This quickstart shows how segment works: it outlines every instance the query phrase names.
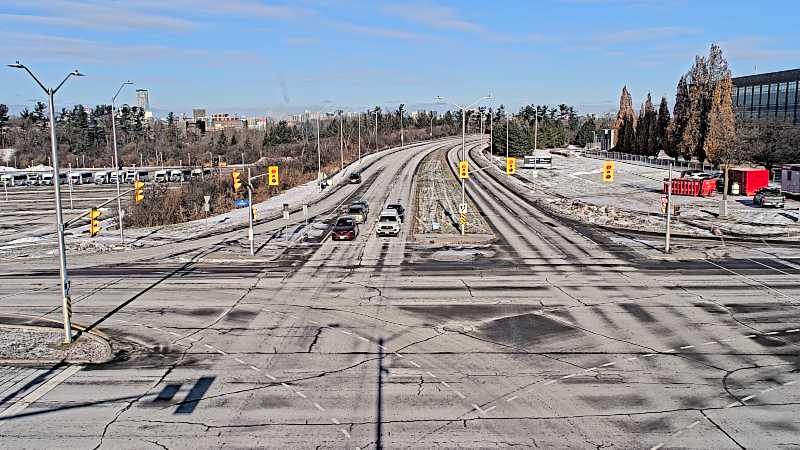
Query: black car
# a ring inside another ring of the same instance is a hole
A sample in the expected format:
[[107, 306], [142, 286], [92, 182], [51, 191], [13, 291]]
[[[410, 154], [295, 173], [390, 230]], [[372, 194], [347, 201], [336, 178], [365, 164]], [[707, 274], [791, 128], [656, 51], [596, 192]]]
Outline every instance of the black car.
[[405, 218], [404, 213], [405, 212], [404, 207], [400, 204], [388, 204], [385, 209], [391, 209], [396, 210], [399, 216], [401, 221], [405, 222]]
[[332, 232], [332, 240], [354, 240], [359, 232], [358, 226], [355, 219], [351, 217], [340, 217], [334, 226]]
[[359, 184], [362, 182], [362, 178], [360, 172], [356, 172], [349, 175], [349, 183], [352, 184]]

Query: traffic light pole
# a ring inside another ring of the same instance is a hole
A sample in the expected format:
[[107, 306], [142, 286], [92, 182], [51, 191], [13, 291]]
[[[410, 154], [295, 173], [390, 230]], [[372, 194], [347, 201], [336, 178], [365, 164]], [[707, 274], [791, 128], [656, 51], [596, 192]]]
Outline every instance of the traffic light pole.
[[665, 253], [670, 254], [671, 223], [672, 203], [671, 205], [672, 189], [672, 162], [669, 163], [668, 176], [667, 199], [667, 217], [666, 222], [665, 245]]
[[251, 180], [251, 170], [249, 166], [247, 171], [248, 178], [247, 189], [248, 193], [249, 223], [249, 232], [248, 230], [250, 256], [254, 256], [254, 241], [253, 218], [252, 189]]

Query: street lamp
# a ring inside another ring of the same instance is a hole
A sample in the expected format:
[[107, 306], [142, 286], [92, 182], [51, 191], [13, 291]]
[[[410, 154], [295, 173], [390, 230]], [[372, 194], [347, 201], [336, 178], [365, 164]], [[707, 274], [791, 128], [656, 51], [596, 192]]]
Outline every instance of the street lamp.
[[401, 141], [401, 150], [404, 146], [404, 140], [403, 125], [403, 121], [404, 109], [402, 103], [399, 108], [400, 121]]
[[[437, 96], [436, 99], [437, 103], [447, 103], [461, 110], [462, 122], [462, 135], [461, 154], [460, 159], [464, 161], [466, 157], [465, 148], [465, 139], [466, 119], [465, 121], [466, 112], [480, 102], [484, 100], [489, 100], [493, 99], [492, 95], [490, 94], [480, 98], [469, 105], [464, 106], [448, 101], [441, 96]], [[465, 180], [461, 178], [462, 192], [462, 205], [466, 205], [465, 196]], [[465, 235], [465, 228], [464, 224], [461, 224], [461, 234]], [[461, 207], [465, 209], [465, 206]]]
[[118, 220], [120, 235], [120, 241], [123, 246], [124, 244], [124, 239], [123, 216], [121, 205], [120, 180], [120, 172], [122, 168], [119, 161], [117, 146], [117, 140], [115, 124], [115, 102], [117, 97], [125, 86], [134, 84], [129, 79], [121, 84], [118, 90], [112, 98], [111, 104], [112, 112], [111, 110], [113, 143], [114, 161], [114, 169], [116, 172], [116, 185], [118, 209]]
[[379, 109], [377, 108], [372, 112], [375, 116], [375, 142], [376, 146], [375, 149], [376, 153], [377, 153], [379, 149], [378, 136], [378, 117], [380, 113]]
[[59, 167], [57, 146], [56, 127], [54, 112], [54, 96], [57, 92], [71, 76], [85, 76], [76, 69], [70, 73], [54, 88], [46, 88], [28, 68], [17, 60], [15, 64], [8, 64], [10, 68], [24, 69], [45, 92], [49, 99], [49, 112], [51, 147], [53, 171], [54, 188], [56, 208], [56, 223], [58, 239], [62, 302], [62, 308], [64, 320], [64, 344], [70, 344], [73, 340], [71, 329], [71, 313], [72, 308], [69, 293], [70, 288], [66, 264], [66, 255], [63, 220], [61, 203]]

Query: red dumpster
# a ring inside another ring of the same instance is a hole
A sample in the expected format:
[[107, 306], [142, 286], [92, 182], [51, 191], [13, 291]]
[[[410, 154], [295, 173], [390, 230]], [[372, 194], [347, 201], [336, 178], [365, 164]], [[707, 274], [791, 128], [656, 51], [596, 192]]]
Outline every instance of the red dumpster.
[[729, 172], [730, 179], [728, 184], [729, 188], [733, 182], [737, 182], [740, 187], [740, 191], [743, 195], [752, 196], [761, 188], [768, 186], [769, 182], [769, 172], [767, 169], [747, 168], [731, 168]]
[[[706, 197], [714, 194], [716, 187], [716, 179], [706, 179], [702, 180], [698, 179], [680, 178], [676, 178], [672, 180], [672, 195], [693, 196], [699, 196]], [[663, 192], [667, 194], [668, 190], [669, 180], [664, 180], [663, 187]]]

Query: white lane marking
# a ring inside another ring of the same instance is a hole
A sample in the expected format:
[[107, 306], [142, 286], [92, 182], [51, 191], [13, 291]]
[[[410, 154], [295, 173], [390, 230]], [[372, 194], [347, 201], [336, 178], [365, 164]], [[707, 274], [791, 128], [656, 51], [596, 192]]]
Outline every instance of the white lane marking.
[[754, 334], [750, 334], [745, 336], [747, 338], [755, 338], [758, 336]]
[[609, 362], [602, 365], [599, 367], [605, 367], [612, 366], [616, 364], [616, 362], [612, 362], [614, 361], [610, 362]]
[[740, 404], [739, 403], [738, 401], [733, 403], [732, 403], [728, 405], [727, 404], [725, 408], [731, 408], [736, 406]]
[[686, 427], [687, 429], [691, 429], [700, 423], [700, 421], [696, 421], [698, 420], [695, 421]]
[[395, 351], [395, 352], [392, 353], [399, 357], [401, 358], [405, 357], [404, 356]]
[[558, 382], [558, 380], [552, 379], [554, 380], [547, 381], [547, 382], [543, 384], [545, 385], [549, 385], [554, 384]]
[[683, 350], [693, 348], [696, 346], [692, 345], [686, 345], [688, 346], [683, 346], [679, 348], [681, 349], [685, 349]]
[[466, 399], [466, 398], [460, 391], [454, 390], [454, 393], [458, 395], [461, 399]]
[[265, 376], [266, 376], [272, 380], [272, 381], [276, 381], [278, 379], [270, 374], [266, 373], [265, 372]]
[[16, 402], [0, 413], [0, 418], [16, 415], [48, 393], [50, 391], [76, 373], [85, 367], [77, 365], [75, 366], [70, 366], [51, 378], [46, 382]]
[[283, 382], [282, 381], [281, 385], [286, 388], [289, 389], [290, 389], [290, 387], [287, 383]]
[[518, 397], [519, 396], [515, 395], [511, 397], [506, 400], [508, 402], [510, 402], [516, 400]]
[[226, 356], [228, 354], [223, 351], [218, 349], [217, 349], [216, 350], [217, 352], [222, 355]]
[[729, 342], [734, 341], [738, 338], [727, 338], [729, 339], [723, 339], [719, 341], [721, 342]]
[[756, 396], [754, 395], [750, 395], [741, 399], [742, 402], [746, 402], [746, 401], [750, 400]]
[[590, 372], [588, 371], [593, 371], [598, 369], [598, 367], [594, 367], [586, 369], [583, 371]]
[[658, 450], [664, 446], [666, 444], [664, 443], [660, 443], [650, 449], [651, 450]]
[[362, 336], [356, 336], [360, 339], [366, 342], [370, 342], [369, 339]]
[[665, 350], [664, 353], [671, 353], [677, 351], [674, 349], [667, 349], [669, 350]]
[[639, 359], [639, 357], [629, 357], [631, 358], [626, 358], [625, 361], [631, 361]]
[[409, 360], [409, 363], [418, 368], [421, 368], [421, 366], [412, 360]]
[[478, 411], [483, 415], [487, 414], [486, 413], [486, 411], [482, 409], [476, 404], [472, 404], [473, 408]]
[[337, 330], [347, 335], [351, 335], [354, 334], [350, 332], [345, 330]]
[[188, 337], [188, 339], [194, 342], [199, 342], [199, 340], [195, 338], [191, 337]]
[[288, 316], [294, 319], [300, 319], [296, 316], [294, 315], [290, 315]]
[[578, 374], [571, 374], [563, 376], [562, 375], [561, 379], [567, 379], [573, 377]]
[[333, 417], [329, 419], [333, 422], [333, 423], [338, 425], [342, 423], [337, 419], [338, 418]]
[[321, 323], [314, 320], [309, 320], [310, 323], [311, 321], [311, 323], [319, 325]]
[[239, 363], [243, 365], [247, 364], [246, 363], [240, 359], [239, 358], [235, 358], [234, 360]]
[[172, 331], [169, 331], [168, 333], [173, 335], [176, 336], [180, 337], [180, 334]]
[[351, 438], [351, 436], [348, 432], [348, 431], [343, 428], [342, 427], [339, 431], [344, 434], [345, 437], [349, 439]]
[[321, 411], [325, 411], [325, 409], [319, 404], [315, 402], [314, 405], [317, 409]]
[[306, 395], [299, 391], [295, 391], [295, 394], [299, 396], [304, 399], [308, 398], [307, 397]]
[[260, 371], [262, 370], [257, 367], [251, 365], [250, 368], [255, 371], [258, 372], [262, 372]]
[[762, 394], [770, 392], [776, 388], [768, 388], [763, 390], [762, 389], [761, 394]]
[[430, 376], [434, 378], [437, 378], [437, 376], [431, 372], [430, 371], [426, 371], [426, 373]]
[[266, 308], [261, 309], [266, 312], [271, 312], [271, 310]]
[[643, 358], [647, 357], [651, 357], [656, 355], [656, 353], [650, 353], [642, 355]]
[[206, 344], [202, 344], [207, 348], [213, 350], [214, 350], [214, 347], [210, 345]]
[[388, 350], [387, 347], [384, 346], [379, 344], [378, 346], [383, 350], [386, 351]]
[[718, 344], [718, 342], [716, 341], [711, 341], [707, 342], [700, 345], [709, 345]]
[[796, 380], [792, 380], [794, 381], [789, 381], [782, 384], [785, 386], [791, 385], [796, 383]]
[[449, 384], [445, 381], [440, 381], [441, 384], [448, 388], [451, 388]]
[[786, 330], [785, 333], [793, 333], [800, 332], [800, 329], [793, 329], [789, 330]]

